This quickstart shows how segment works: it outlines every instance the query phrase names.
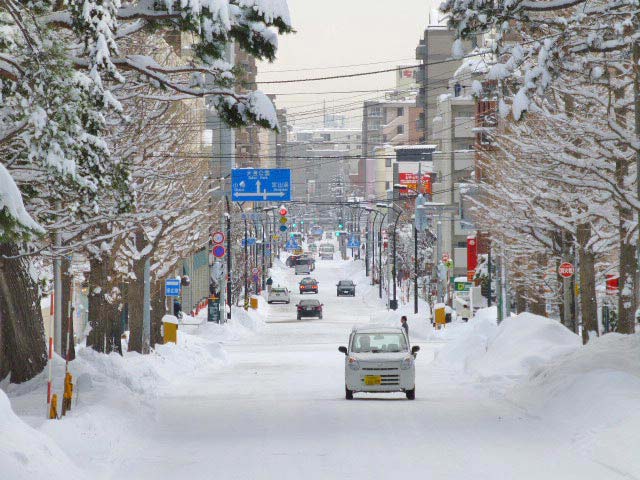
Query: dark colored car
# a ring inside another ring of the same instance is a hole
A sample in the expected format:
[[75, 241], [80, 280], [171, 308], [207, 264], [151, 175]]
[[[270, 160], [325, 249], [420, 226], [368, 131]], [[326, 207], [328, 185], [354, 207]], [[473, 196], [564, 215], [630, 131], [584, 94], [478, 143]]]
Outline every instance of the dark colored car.
[[307, 293], [318, 293], [318, 281], [310, 277], [306, 277], [301, 280], [299, 284], [299, 288], [300, 294]]
[[316, 317], [320, 319], [324, 318], [323, 317], [322, 310], [323, 305], [317, 300], [301, 300], [297, 305], [297, 319], [299, 320], [303, 317]]
[[350, 280], [341, 280], [337, 285], [337, 296], [347, 295], [348, 296], [355, 296], [355, 284]]
[[296, 265], [297, 261], [300, 257], [299, 255], [290, 255], [286, 260], [285, 262], [286, 266], [290, 267], [294, 267]]

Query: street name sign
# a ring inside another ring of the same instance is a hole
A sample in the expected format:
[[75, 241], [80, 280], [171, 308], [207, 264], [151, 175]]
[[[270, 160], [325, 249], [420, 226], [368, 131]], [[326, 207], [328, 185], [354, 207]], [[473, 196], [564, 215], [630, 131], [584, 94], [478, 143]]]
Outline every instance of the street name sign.
[[243, 168], [241, 169], [233, 169], [231, 181], [232, 187], [232, 201], [236, 201], [240, 202], [247, 201], [259, 202], [276, 201], [291, 201], [291, 169], [263, 169]]

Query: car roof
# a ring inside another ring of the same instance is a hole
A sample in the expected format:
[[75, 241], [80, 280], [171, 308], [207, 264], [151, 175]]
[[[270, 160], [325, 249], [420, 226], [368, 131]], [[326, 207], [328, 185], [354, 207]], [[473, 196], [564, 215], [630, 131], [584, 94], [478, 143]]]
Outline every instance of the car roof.
[[403, 329], [401, 327], [379, 326], [370, 325], [365, 327], [354, 327], [352, 332], [359, 333], [403, 333]]
[[353, 281], [351, 280], [339, 280], [339, 283], [353, 283]]
[[304, 299], [303, 301], [301, 298], [300, 303], [300, 304], [313, 305], [321, 303], [319, 301], [319, 300]]

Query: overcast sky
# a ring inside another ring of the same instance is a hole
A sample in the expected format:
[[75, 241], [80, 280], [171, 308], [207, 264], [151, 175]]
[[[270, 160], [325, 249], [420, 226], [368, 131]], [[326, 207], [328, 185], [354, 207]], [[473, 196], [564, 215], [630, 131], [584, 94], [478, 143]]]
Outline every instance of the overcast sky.
[[[297, 33], [281, 37], [277, 60], [273, 64], [259, 63], [259, 81], [304, 78], [377, 70], [394, 67], [398, 64], [415, 64], [415, 49], [428, 21], [431, 0], [288, 0], [292, 21]], [[313, 109], [322, 109], [325, 99], [329, 110], [332, 106], [337, 110], [353, 110], [344, 112], [350, 116], [352, 126], [360, 126], [361, 109], [357, 106], [365, 99], [379, 98], [376, 93], [360, 93], [336, 94], [331, 93], [320, 95], [282, 95], [277, 98], [277, 107], [286, 107], [290, 114], [306, 112], [307, 119], [299, 119], [299, 125], [321, 120]], [[281, 94], [384, 89], [393, 88], [395, 81], [393, 72], [378, 75], [326, 81], [277, 85], [260, 85], [260, 89], [267, 93]], [[373, 65], [354, 66], [342, 68], [325, 68], [363, 63], [384, 62]], [[281, 70], [302, 70], [289, 72]]]

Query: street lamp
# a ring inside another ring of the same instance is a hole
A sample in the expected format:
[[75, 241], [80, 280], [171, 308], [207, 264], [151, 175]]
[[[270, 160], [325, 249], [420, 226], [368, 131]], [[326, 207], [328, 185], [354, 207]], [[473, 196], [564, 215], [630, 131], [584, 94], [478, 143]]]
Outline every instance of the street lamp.
[[[419, 310], [418, 307], [418, 238], [418, 230], [417, 226], [418, 218], [418, 211], [416, 210], [416, 214], [413, 231], [414, 235], [414, 314], [417, 314]], [[415, 189], [401, 184], [395, 184], [393, 188], [396, 190], [410, 190], [418, 194], [418, 198], [423, 199], [422, 194]], [[416, 205], [416, 208], [420, 208], [420, 205]], [[420, 201], [419, 203], [421, 204], [424, 202]], [[415, 202], [418, 203], [418, 200]]]
[[388, 204], [384, 203], [378, 203], [377, 205], [385, 208], [393, 210], [396, 214], [396, 218], [394, 222], [393, 233], [393, 252], [392, 269], [393, 291], [393, 298], [390, 303], [390, 307], [393, 311], [397, 309], [397, 287], [396, 283], [397, 275], [397, 228], [398, 222], [403, 211], [395, 206], [395, 205], [391, 200]]

